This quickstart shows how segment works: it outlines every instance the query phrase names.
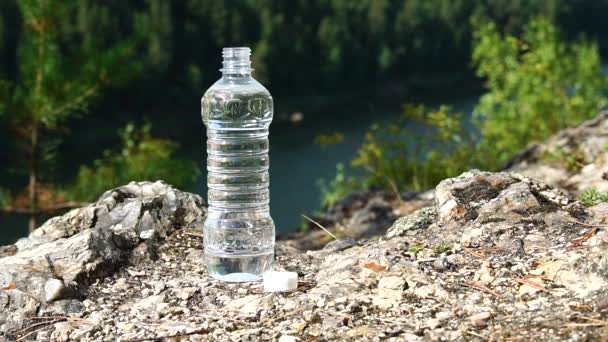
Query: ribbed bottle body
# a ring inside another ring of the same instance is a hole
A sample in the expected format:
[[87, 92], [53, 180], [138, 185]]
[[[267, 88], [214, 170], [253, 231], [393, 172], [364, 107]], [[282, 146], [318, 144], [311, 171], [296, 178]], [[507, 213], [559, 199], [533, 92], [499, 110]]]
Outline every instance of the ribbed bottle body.
[[273, 115], [273, 102], [269, 92], [249, 75], [234, 73], [225, 75], [204, 94], [202, 101], [202, 116], [207, 129], [207, 152], [208, 214], [204, 226], [204, 241], [206, 262], [210, 275], [216, 278], [228, 281], [250, 281], [260, 279], [262, 273], [269, 270], [272, 265], [275, 236], [275, 229], [269, 208], [269, 150], [268, 131]]

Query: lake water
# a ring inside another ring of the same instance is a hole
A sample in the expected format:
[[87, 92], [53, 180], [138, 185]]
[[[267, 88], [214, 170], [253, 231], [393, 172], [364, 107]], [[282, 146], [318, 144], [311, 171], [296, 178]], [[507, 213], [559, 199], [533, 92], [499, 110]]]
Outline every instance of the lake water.
[[[301, 215], [312, 212], [319, 209], [320, 191], [317, 185], [319, 178], [331, 179], [335, 174], [337, 162], [347, 165], [357, 152], [366, 131], [374, 123], [384, 123], [394, 120], [402, 114], [401, 105], [407, 101], [416, 101], [405, 98], [378, 98], [354, 96], [342, 96], [339, 100], [317, 99], [302, 99], [300, 104], [284, 104], [275, 98], [275, 119], [270, 128], [270, 168], [271, 212], [279, 234], [291, 233], [299, 226], [302, 220]], [[76, 170], [80, 162], [91, 155], [91, 150], [100, 150], [94, 155], [100, 155], [105, 137], [104, 132], [113, 132], [123, 124], [111, 123], [104, 119], [86, 118], [79, 122], [66, 141], [68, 148], [63, 154], [73, 156], [66, 168]], [[175, 116], [186, 118], [187, 122], [177, 120], [173, 117], [151, 119], [155, 128], [162, 127], [168, 131], [170, 136], [178, 137], [186, 156], [199, 161], [204, 171], [206, 156], [204, 146], [204, 127], [200, 121], [199, 112], [197, 108], [191, 113], [182, 113]], [[11, 215], [0, 218], [0, 245], [8, 244], [27, 234], [27, 220], [25, 216]], [[438, 99], [418, 99], [427, 103], [442, 103], [451, 104], [455, 109], [470, 112], [477, 98], [469, 95], [458, 98]], [[316, 136], [340, 131], [345, 134], [345, 143], [323, 148], [313, 143]], [[206, 171], [191, 189], [184, 189], [206, 197]], [[295, 116], [301, 117], [301, 122], [291, 122], [289, 118]], [[333, 103], [325, 106], [321, 103]]]
[[[300, 124], [291, 124], [280, 121], [270, 127], [270, 171], [271, 213], [279, 233], [290, 233], [302, 223], [302, 215], [319, 209], [321, 196], [317, 181], [322, 178], [329, 179], [334, 177], [338, 162], [348, 166], [350, 161], [356, 154], [366, 132], [373, 123], [384, 123], [393, 121], [402, 114], [401, 104], [382, 105], [376, 102], [370, 102], [342, 111], [338, 108], [330, 109], [312, 114], [302, 111], [303, 119]], [[345, 142], [323, 148], [313, 143], [314, 138], [320, 134], [327, 134], [339, 131], [345, 134]], [[449, 103], [457, 110], [471, 112], [477, 98], [451, 99]], [[199, 192], [205, 194], [205, 178], [202, 177], [198, 185]]]
[[[450, 104], [455, 109], [470, 114], [478, 98], [474, 94], [480, 91], [469, 86], [457, 86], [433, 92], [427, 90], [437, 88], [427, 84], [422, 96], [393, 91], [397, 95], [371, 96], [367, 94], [353, 94], [334, 97], [301, 97], [294, 101], [275, 97], [275, 119], [270, 129], [270, 141], [271, 211], [279, 234], [292, 232], [301, 224], [301, 215], [319, 209], [320, 193], [317, 183], [319, 179], [334, 177], [337, 163], [348, 164], [356, 154], [366, 131], [372, 123], [384, 123], [392, 121], [402, 113], [401, 107], [404, 102], [423, 103], [429, 105]], [[134, 116], [109, 112], [109, 116], [86, 117], [73, 125], [61, 155], [71, 157], [63, 159], [60, 172], [70, 176], [82, 161], [89, 162], [115, 141], [115, 131]], [[191, 108], [168, 114], [150, 116], [156, 131], [162, 136], [168, 136], [180, 142], [184, 156], [200, 162], [201, 168], [205, 170], [204, 127], [201, 121], [198, 101], [192, 101]], [[27, 218], [22, 215], [0, 216], [0, 245], [8, 244], [27, 234]], [[322, 149], [313, 143], [317, 135], [338, 132], [344, 133], [347, 142]], [[191, 189], [184, 189], [206, 197], [206, 173], [201, 177]], [[295, 112], [301, 113], [302, 121], [298, 123], [291, 123], [288, 118]], [[604, 74], [608, 74], [608, 63], [603, 68]]]
[[[319, 178], [331, 179], [335, 175], [336, 164], [341, 163], [347, 165], [356, 154], [366, 132], [373, 123], [384, 123], [392, 121], [402, 114], [401, 105], [406, 102], [424, 103], [430, 106], [449, 104], [455, 109], [470, 114], [478, 98], [474, 94], [480, 91], [469, 86], [456, 86], [435, 92], [427, 90], [438, 88], [432, 84], [426, 84], [423, 97], [393, 90], [393, 96], [385, 95], [352, 94], [333, 97], [303, 97], [287, 100], [275, 97], [275, 119], [270, 128], [270, 168], [271, 212], [280, 235], [294, 231], [302, 221], [301, 215], [319, 209], [320, 191], [317, 185]], [[62, 161], [60, 173], [71, 176], [81, 163], [87, 163], [115, 141], [116, 130], [135, 117], [121, 113], [113, 113], [106, 117], [96, 116], [78, 120], [72, 127], [61, 155], [70, 157]], [[201, 121], [198, 101], [191, 101], [191, 108], [170, 113], [155, 114], [149, 117], [159, 136], [167, 136], [180, 142], [183, 156], [199, 161], [201, 168], [205, 170], [204, 127]], [[0, 218], [0, 245], [11, 243], [18, 238], [26, 235], [27, 218], [23, 216], [9, 215]], [[345, 143], [323, 148], [313, 143], [316, 135], [340, 132], [345, 133]], [[191, 189], [184, 189], [206, 197], [206, 172]], [[296, 123], [288, 120], [295, 113], [302, 119]], [[603, 65], [603, 72], [608, 75], [608, 64]]]

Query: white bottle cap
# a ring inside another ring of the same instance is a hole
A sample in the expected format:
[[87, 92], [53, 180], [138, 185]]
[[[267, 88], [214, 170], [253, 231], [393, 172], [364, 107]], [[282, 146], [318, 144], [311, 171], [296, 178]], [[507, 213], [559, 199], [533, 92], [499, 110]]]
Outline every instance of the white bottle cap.
[[270, 271], [263, 274], [263, 284], [265, 292], [287, 292], [296, 290], [298, 285], [298, 276], [296, 272], [278, 272]]

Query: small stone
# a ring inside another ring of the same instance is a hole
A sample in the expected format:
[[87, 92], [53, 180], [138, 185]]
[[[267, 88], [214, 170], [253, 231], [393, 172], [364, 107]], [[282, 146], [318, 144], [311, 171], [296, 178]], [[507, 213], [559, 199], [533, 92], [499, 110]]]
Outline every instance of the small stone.
[[122, 326], [122, 330], [126, 332], [128, 332], [134, 329], [135, 328], [135, 324], [131, 323], [127, 323]]
[[165, 290], [166, 286], [165, 282], [161, 280], [161, 281], [156, 282], [154, 286], [153, 294], [156, 295], [160, 294], [161, 292]]
[[430, 329], [434, 330], [442, 325], [442, 321], [440, 319], [436, 318], [430, 318], [427, 320], [427, 324]]
[[442, 320], [446, 320], [452, 317], [453, 315], [452, 313], [445, 311], [441, 311], [443, 312], [438, 312], [435, 314], [435, 318]]
[[142, 270], [138, 271], [130, 269], [127, 270], [127, 271], [131, 276], [135, 277], [140, 276], [144, 276], [146, 275], [145, 271]]
[[44, 287], [45, 295], [45, 299], [47, 303], [60, 299], [65, 291], [65, 287], [64, 282], [58, 279], [50, 278], [45, 283]]
[[486, 320], [490, 318], [491, 317], [491, 313], [489, 312], [483, 312], [475, 314], [471, 316], [470, 315], [470, 320]]
[[92, 307], [94, 304], [91, 300], [87, 299], [86, 299], [82, 301], [83, 306], [88, 309]]
[[483, 312], [470, 316], [469, 318], [473, 327], [480, 329], [486, 328], [488, 325], [487, 320], [491, 317], [491, 313], [489, 312]]
[[307, 324], [306, 322], [294, 322], [289, 326], [293, 329], [297, 331], [303, 331]]
[[73, 329], [71, 324], [68, 322], [62, 322], [54, 324], [54, 330], [51, 334], [51, 341], [65, 342], [69, 341], [69, 337], [70, 333]]
[[281, 335], [279, 339], [278, 338], [278, 342], [296, 342], [298, 339], [296, 337], [288, 335]]
[[183, 300], [187, 300], [191, 298], [198, 290], [198, 288], [192, 287], [185, 287], [187, 288], [183, 288], [179, 293], [179, 298]]
[[403, 277], [393, 276], [387, 276], [381, 278], [378, 284], [378, 288], [382, 289], [403, 290], [407, 288], [405, 279]]

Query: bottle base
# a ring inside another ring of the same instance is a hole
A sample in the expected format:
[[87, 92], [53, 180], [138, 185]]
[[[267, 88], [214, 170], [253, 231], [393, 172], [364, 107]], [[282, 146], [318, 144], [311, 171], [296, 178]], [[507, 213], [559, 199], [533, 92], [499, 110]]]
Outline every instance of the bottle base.
[[205, 260], [209, 275], [216, 279], [229, 282], [248, 282], [261, 280], [263, 274], [271, 269], [274, 256], [273, 250], [256, 254], [238, 255], [230, 254], [205, 252]]

